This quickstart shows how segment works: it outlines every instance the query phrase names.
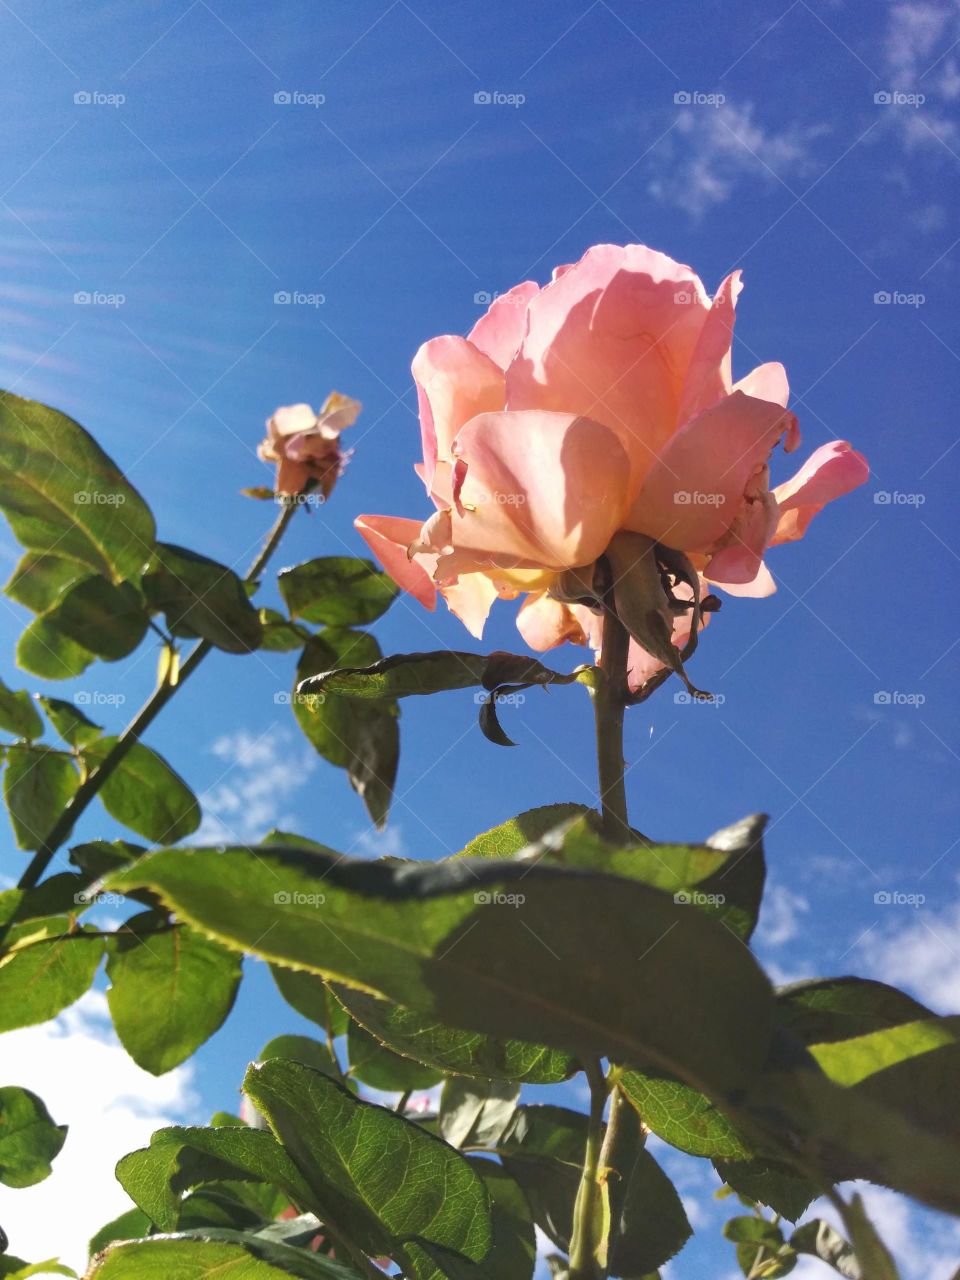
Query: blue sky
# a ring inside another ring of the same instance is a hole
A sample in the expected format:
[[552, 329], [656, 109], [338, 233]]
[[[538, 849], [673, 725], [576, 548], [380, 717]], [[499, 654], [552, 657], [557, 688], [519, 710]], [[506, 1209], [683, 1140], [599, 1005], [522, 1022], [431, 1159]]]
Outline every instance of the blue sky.
[[[633, 821], [654, 837], [696, 839], [755, 809], [770, 812], [770, 892], [759, 949], [778, 977], [864, 972], [906, 985], [944, 1012], [960, 998], [956, 696], [956, 323], [951, 314], [958, 269], [960, 10], [955, 0], [806, 0], [770, 5], [563, 0], [548, 5], [408, 3], [91, 3], [68, 12], [49, 0], [0, 5], [7, 132], [0, 168], [0, 385], [61, 407], [93, 431], [155, 508], [162, 535], [242, 568], [272, 513], [237, 492], [270, 477], [255, 455], [264, 419], [277, 404], [321, 400], [332, 387], [363, 400], [350, 467], [329, 506], [296, 522], [277, 563], [364, 549], [351, 524], [357, 512], [423, 513], [422, 489], [411, 470], [419, 445], [409, 359], [428, 336], [466, 332], [481, 312], [476, 300], [576, 258], [592, 243], [642, 241], [693, 265], [711, 291], [733, 266], [745, 269], [734, 357], [738, 376], [765, 359], [786, 364], [807, 452], [831, 438], [847, 438], [871, 460], [871, 482], [820, 516], [804, 541], [771, 554], [779, 591], [770, 601], [727, 601], [694, 659], [694, 680], [724, 697], [718, 708], [676, 704], [671, 685], [629, 716], [628, 785]], [[399, 793], [386, 836], [375, 838], [341, 774], [312, 757], [277, 693], [290, 688], [290, 656], [213, 657], [149, 737], [205, 795], [208, 834], [253, 838], [278, 819], [342, 849], [438, 857], [529, 805], [591, 797], [591, 711], [581, 689], [537, 693], [504, 717], [519, 749], [500, 750], [480, 738], [469, 693], [405, 704]], [[224, 1106], [257, 1042], [294, 1024], [255, 965], [237, 1012], [157, 1109]], [[455, 619], [400, 600], [376, 629], [385, 652], [474, 645]], [[138, 661], [96, 669], [75, 687], [127, 700], [103, 711], [113, 729], [149, 692], [155, 660], [148, 646]], [[671, 1269], [671, 1280], [732, 1267], [725, 1245], [694, 1245]], [[496, 608], [483, 646], [518, 649], [510, 604]], [[3, 604], [5, 679], [25, 614]], [[882, 1210], [905, 1241], [922, 1220]], [[874, 902], [877, 892], [925, 897], [921, 907]], [[78, 835], [112, 832], [93, 812]], [[0, 555], [12, 566], [18, 551], [4, 527]], [[275, 303], [276, 293], [310, 295], [312, 302]], [[571, 648], [555, 657], [571, 667], [586, 655]], [[927, 1244], [949, 1239], [926, 1218]], [[39, 1205], [57, 1179], [26, 1195]], [[917, 1274], [940, 1275], [922, 1254]], [[103, 1036], [93, 1009], [88, 1035]]]

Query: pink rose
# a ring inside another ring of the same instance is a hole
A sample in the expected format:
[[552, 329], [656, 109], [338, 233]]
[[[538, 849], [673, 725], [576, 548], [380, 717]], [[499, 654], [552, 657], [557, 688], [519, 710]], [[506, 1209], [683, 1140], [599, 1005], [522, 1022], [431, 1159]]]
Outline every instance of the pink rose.
[[307, 403], [278, 408], [266, 423], [267, 437], [258, 447], [258, 456], [264, 461], [278, 463], [275, 489], [278, 494], [295, 495], [318, 489], [324, 497], [329, 496], [346, 460], [339, 443], [340, 432], [353, 424], [362, 407], [359, 402], [333, 391], [316, 414]]
[[740, 272], [729, 275], [711, 301], [694, 271], [645, 246], [597, 245], [574, 265], [558, 268], [545, 288], [526, 281], [496, 299], [467, 337], [442, 336], [423, 344], [412, 363], [420, 404], [423, 462], [417, 469], [436, 511], [425, 521], [386, 516], [360, 516], [355, 525], [396, 582], [432, 610], [438, 591], [474, 635], [479, 636], [493, 599], [526, 596], [517, 625], [531, 647], [545, 650], [566, 640], [599, 646], [600, 564], [618, 612], [634, 638], [629, 675], [633, 689], [665, 666], [680, 669], [676, 654], [705, 620], [697, 601], [715, 584], [734, 595], [766, 596], [776, 588], [762, 558], [767, 547], [802, 537], [816, 511], [867, 479], [867, 462], [844, 441], [818, 448], [791, 481], [770, 489], [768, 461], [777, 444], [792, 452], [800, 442], [796, 418], [786, 408], [789, 387], [781, 364], [763, 364], [736, 384], [731, 379], [731, 343]]

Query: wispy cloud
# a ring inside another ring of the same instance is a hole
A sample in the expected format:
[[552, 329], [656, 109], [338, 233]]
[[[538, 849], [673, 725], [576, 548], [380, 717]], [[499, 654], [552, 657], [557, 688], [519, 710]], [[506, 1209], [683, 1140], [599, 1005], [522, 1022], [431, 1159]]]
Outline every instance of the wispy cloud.
[[814, 167], [812, 144], [827, 131], [826, 125], [804, 126], [793, 124], [779, 131], [757, 121], [753, 102], [739, 104], [723, 103], [718, 106], [698, 105], [681, 106], [676, 127], [655, 154], [660, 173], [649, 183], [649, 192], [660, 201], [684, 208], [695, 217], [732, 198], [740, 184], [747, 179], [775, 188], [784, 183], [793, 189]]
[[800, 933], [802, 918], [810, 909], [809, 900], [782, 884], [775, 884], [766, 891], [758, 927], [758, 943], [773, 947], [780, 946], [794, 939]]
[[960, 142], [960, 129], [948, 109], [960, 96], [960, 0], [899, 0], [890, 5], [884, 45], [884, 63], [891, 82], [887, 91], [918, 99], [915, 105], [893, 103], [887, 108], [890, 127], [897, 130], [908, 150], [933, 147], [944, 156]]
[[938, 1012], [953, 1012], [960, 1007], [960, 899], [938, 912], [902, 908], [910, 914], [906, 922], [898, 926], [872, 930], [863, 937], [858, 948], [870, 975], [894, 985], [905, 987], [918, 998]]
[[316, 763], [312, 753], [285, 731], [271, 731], [259, 736], [243, 731], [216, 739], [210, 750], [224, 768], [221, 776], [200, 798], [204, 816], [200, 829], [194, 838], [195, 843], [253, 842], [259, 840], [273, 827], [296, 826], [291, 802], [298, 791], [304, 786]]

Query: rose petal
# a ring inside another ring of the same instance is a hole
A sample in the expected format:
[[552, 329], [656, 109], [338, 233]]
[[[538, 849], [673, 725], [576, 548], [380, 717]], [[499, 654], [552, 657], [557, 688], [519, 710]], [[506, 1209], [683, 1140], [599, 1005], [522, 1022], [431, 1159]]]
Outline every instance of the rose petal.
[[311, 429], [316, 426], [317, 416], [310, 405], [302, 403], [278, 408], [267, 422], [268, 431], [273, 435], [281, 437], [299, 433]]
[[580, 414], [607, 425], [618, 434], [630, 458], [634, 492], [662, 446], [676, 428], [684, 377], [709, 308], [709, 299], [692, 269], [644, 246], [597, 245], [532, 298], [527, 307], [527, 329], [519, 352], [507, 371], [507, 405], [509, 409], [547, 409]]
[[328, 438], [335, 438], [344, 430], [353, 425], [362, 409], [362, 405], [359, 401], [337, 392], [331, 392], [319, 411], [318, 426]]
[[765, 563], [761, 562], [756, 575], [750, 582], [726, 582], [709, 575], [709, 585], [718, 587], [732, 596], [739, 597], [761, 598], [774, 594], [776, 590], [776, 584]]
[[549, 650], [566, 641], [581, 645], [593, 645], [595, 639], [599, 641], [599, 617], [583, 607], [564, 604], [542, 592], [528, 595], [517, 614], [516, 625], [522, 637], [529, 647], [537, 651]]
[[777, 404], [736, 391], [688, 423], [668, 442], [646, 479], [627, 516], [624, 527], [648, 535], [678, 550], [693, 551], [709, 548], [730, 529], [740, 509], [747, 486], [763, 466], [779, 438], [795, 427], [795, 418]]
[[447, 535], [456, 553], [437, 569], [446, 576], [494, 566], [556, 570], [588, 564], [602, 554], [621, 521], [626, 506], [627, 458], [615, 434], [597, 422], [570, 414], [531, 411], [512, 413], [486, 413], [473, 418], [459, 434], [453, 448], [466, 467], [459, 495], [462, 513], [450, 512], [448, 527], [435, 520], [422, 548], [443, 555]]
[[758, 366], [734, 385], [733, 390], [739, 390], [750, 396], [777, 404], [786, 409], [789, 397], [789, 387], [785, 367], [779, 362], [770, 362]]
[[682, 425], [730, 393], [732, 380], [731, 365], [731, 348], [737, 299], [743, 288], [739, 269], [726, 277], [717, 291], [700, 333], [686, 373], [677, 423]]
[[468, 631], [479, 640], [482, 636], [484, 626], [493, 602], [498, 598], [498, 590], [489, 577], [480, 573], [462, 574], [456, 583], [450, 583], [440, 587], [440, 592], [452, 613], [461, 620]]
[[476, 414], [503, 409], [505, 403], [504, 374], [490, 358], [461, 336], [441, 336], [421, 345], [412, 363], [413, 376], [417, 384], [426, 485], [430, 489], [438, 460], [450, 462], [450, 446], [459, 429]]
[[355, 519], [354, 526], [393, 580], [429, 610], [434, 610], [436, 602], [436, 590], [432, 578], [435, 562], [435, 557], [421, 556], [414, 559], [409, 556], [408, 549], [420, 533], [421, 526], [419, 521], [398, 517], [370, 515], [362, 515]]
[[777, 502], [768, 491], [761, 491], [741, 503], [736, 519], [725, 537], [724, 544], [711, 558], [706, 567], [706, 576], [722, 582], [748, 584], [753, 582], [759, 573], [764, 551], [769, 544], [777, 525]]
[[775, 488], [773, 492], [779, 507], [780, 517], [773, 540], [773, 545], [801, 538], [815, 515], [829, 502], [849, 492], [865, 482], [869, 475], [869, 465], [863, 455], [856, 451], [845, 441], [834, 441], [817, 449], [790, 480]]
[[467, 339], [499, 367], [505, 370], [519, 349], [525, 327], [527, 303], [539, 292], [539, 287], [534, 281], [525, 281], [495, 298], [484, 315], [474, 326]]

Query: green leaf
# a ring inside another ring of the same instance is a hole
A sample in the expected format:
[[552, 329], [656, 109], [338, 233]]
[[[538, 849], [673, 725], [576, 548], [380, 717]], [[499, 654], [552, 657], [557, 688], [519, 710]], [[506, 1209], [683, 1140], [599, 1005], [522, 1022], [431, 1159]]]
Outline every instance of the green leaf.
[[89, 1241], [89, 1252], [91, 1256], [103, 1251], [108, 1245], [117, 1241], [130, 1240], [147, 1235], [152, 1226], [151, 1219], [140, 1209], [134, 1206], [103, 1226]]
[[558, 803], [528, 810], [474, 837], [457, 856], [466, 857], [506, 858], [518, 853], [567, 822], [592, 812], [586, 806], [575, 803]]
[[[149, 840], [157, 842], [174, 842], [190, 834], [199, 826], [201, 818], [199, 805], [193, 793], [182, 779], [162, 757], [140, 742], [134, 742], [100, 789], [99, 795], [108, 813], [118, 821]], [[115, 745], [117, 738], [107, 736], [91, 744], [82, 753], [89, 764], [100, 763]]]
[[70, 862], [93, 879], [99, 879], [109, 872], [132, 862], [145, 852], [145, 847], [120, 840], [110, 841], [98, 840], [71, 847], [69, 851]]
[[821, 1191], [816, 1185], [783, 1162], [757, 1158], [750, 1160], [715, 1159], [714, 1164], [720, 1178], [740, 1195], [766, 1206], [790, 1221], [797, 1221]]
[[27, 552], [21, 559], [3, 590], [11, 599], [37, 613], [45, 613], [53, 607], [62, 592], [68, 587], [88, 575], [87, 567], [75, 561], [56, 556]]
[[84, 747], [96, 740], [103, 729], [89, 719], [75, 704], [55, 697], [39, 696], [38, 700], [56, 732], [69, 745], [75, 747]]
[[94, 655], [70, 639], [49, 622], [45, 616], [40, 616], [33, 621], [20, 636], [16, 650], [17, 665], [29, 673], [48, 679], [67, 679], [81, 674], [94, 660]]
[[243, 583], [236, 573], [222, 564], [181, 547], [161, 543], [157, 545], [156, 558], [143, 580], [144, 591], [152, 608], [164, 612], [168, 627], [174, 634], [192, 637], [201, 637], [222, 650], [232, 653], [246, 653], [258, 648], [263, 636], [263, 627], [257, 610], [250, 602]]
[[291, 622], [277, 610], [261, 607], [258, 612], [263, 629], [263, 635], [260, 648], [267, 651], [284, 652], [300, 649], [312, 637], [308, 629]]
[[31, 1186], [45, 1179], [51, 1172], [51, 1161], [61, 1151], [68, 1128], [54, 1123], [41, 1099], [28, 1090], [14, 1086], [0, 1087], [0, 1181], [9, 1187], [20, 1188]]
[[0, 395], [0, 503], [19, 542], [28, 550], [76, 560], [115, 582], [136, 577], [151, 553], [155, 532], [154, 520], [145, 503], [91, 436], [73, 420], [51, 408], [6, 392]]
[[753, 1156], [753, 1146], [739, 1132], [732, 1120], [701, 1092], [665, 1073], [627, 1071], [620, 1078], [621, 1088], [647, 1126], [661, 1139], [680, 1150], [696, 1156], [723, 1157], [743, 1160]]
[[43, 733], [43, 723], [27, 691], [12, 691], [0, 680], [0, 730], [14, 734], [18, 738], [30, 740], [40, 738]]
[[53, 916], [12, 925], [5, 935], [0, 960], [0, 1032], [47, 1021], [77, 1000], [89, 989], [103, 954], [104, 941], [82, 929], [71, 932], [72, 922], [68, 916]]
[[628, 1179], [618, 1226], [611, 1239], [610, 1252], [611, 1274], [627, 1277], [642, 1277], [662, 1266], [680, 1251], [692, 1233], [682, 1202], [673, 1184], [650, 1153], [642, 1145], [637, 1151], [634, 1166], [625, 1174]]
[[846, 1039], [934, 1016], [930, 1010], [903, 992], [880, 982], [856, 977], [844, 977], [801, 981], [777, 990], [778, 1020], [808, 1045]]
[[241, 957], [182, 923], [157, 931], [163, 921], [154, 912], [147, 912], [130, 919], [113, 938], [105, 970], [111, 982], [107, 998], [114, 1026], [124, 1047], [137, 1064], [153, 1075], [161, 1075], [186, 1060], [222, 1025], [233, 1006], [241, 976]]
[[355, 1022], [350, 1022], [347, 1033], [347, 1055], [352, 1077], [371, 1087], [388, 1092], [399, 1092], [430, 1088], [444, 1078], [441, 1071], [394, 1053], [367, 1030]]
[[723, 1234], [725, 1238], [735, 1243], [766, 1245], [773, 1249], [779, 1248], [783, 1243], [783, 1234], [773, 1222], [756, 1215], [745, 1215], [729, 1219], [724, 1225]]
[[71, 1277], [77, 1280], [77, 1273], [54, 1258], [40, 1263], [30, 1264], [19, 1258], [9, 1255], [0, 1256], [0, 1276], [7, 1280], [25, 1280], [29, 1277], [38, 1276], [59, 1275]]
[[[458, 859], [436, 865], [356, 861], [321, 852], [263, 847], [256, 849], [158, 851], [106, 880], [107, 888], [152, 888], [179, 914], [233, 946], [251, 949], [275, 962], [312, 969], [465, 1028], [501, 1036], [525, 1035], [557, 1048], [670, 1070], [701, 1091], [722, 1096], [748, 1087], [768, 1055], [772, 1029], [773, 993], [749, 952], [721, 923], [639, 883], [618, 877], [531, 864]], [[596, 948], [597, 922], [602, 920], [605, 945], [601, 954]]]
[[[297, 692], [293, 700], [294, 713], [300, 728], [319, 754], [331, 763], [346, 770], [352, 786], [362, 798], [373, 821], [380, 827], [385, 822], [396, 776], [399, 757], [398, 709], [391, 700], [364, 704], [329, 693], [306, 701]], [[380, 651], [376, 640], [366, 632], [325, 630], [305, 646], [297, 668], [296, 684], [335, 663], [347, 660], [372, 661], [379, 657]]]
[[12, 824], [17, 845], [21, 849], [34, 850], [40, 847], [79, 786], [79, 777], [71, 756], [37, 744], [30, 747], [12, 746], [6, 749], [6, 768], [4, 776], [4, 797]]
[[355, 989], [338, 985], [335, 989], [337, 997], [351, 1017], [396, 1052], [447, 1074], [544, 1084], [554, 1083], [568, 1078], [577, 1069], [573, 1057], [562, 1051], [521, 1041], [493, 1037], [448, 1026], [431, 1017]]
[[[378, 699], [430, 694], [480, 685], [490, 692], [501, 685], [570, 684], [577, 675], [554, 672], [533, 658], [500, 652], [484, 655], [454, 651], [440, 651], [393, 656], [360, 665], [361, 659], [355, 656], [356, 666], [341, 666], [325, 671], [318, 667], [301, 677], [305, 682], [299, 690], [304, 696], [323, 692], [357, 698]], [[338, 654], [339, 662], [354, 654]]]
[[331, 1040], [345, 1033], [348, 1023], [348, 1016], [343, 1007], [333, 995], [322, 978], [311, 972], [286, 968], [279, 965], [271, 965], [270, 970], [280, 994], [302, 1016], [322, 1027]]
[[292, 1034], [283, 1034], [271, 1039], [264, 1047], [258, 1056], [258, 1061], [265, 1061], [272, 1058], [285, 1058], [292, 1059], [331, 1075], [339, 1076], [339, 1068], [328, 1045], [309, 1037]]
[[336, 1225], [369, 1254], [395, 1253], [397, 1242], [420, 1240], [447, 1248], [479, 1262], [492, 1246], [489, 1198], [477, 1172], [452, 1148], [401, 1116], [360, 1100], [324, 1074], [296, 1062], [276, 1059], [249, 1067], [243, 1089], [266, 1118], [314, 1191], [312, 1206], [323, 1221]]
[[60, 597], [53, 610], [44, 616], [45, 622], [80, 647], [107, 661], [115, 661], [130, 655], [142, 641], [148, 625], [148, 617], [142, 600], [136, 588], [128, 582], [114, 584], [103, 576], [91, 576], [68, 588]]
[[321, 1255], [245, 1233], [213, 1229], [207, 1229], [112, 1246], [88, 1274], [86, 1280], [225, 1280], [279, 1280], [293, 1275], [303, 1280], [357, 1280], [357, 1272]]
[[334, 556], [318, 558], [282, 571], [277, 578], [278, 587], [292, 618], [300, 617], [309, 622], [338, 627], [360, 626], [373, 622], [383, 614], [397, 596], [399, 589], [390, 577], [368, 560]]
[[526, 1105], [518, 1108], [511, 1127], [501, 1140], [498, 1150], [505, 1168], [522, 1189], [531, 1209], [534, 1220], [560, 1250], [568, 1251], [572, 1229], [572, 1217], [583, 1164], [589, 1124], [588, 1116], [564, 1108], [548, 1105]]
[[496, 1148], [511, 1124], [515, 1115], [520, 1092], [520, 1084], [498, 1081], [476, 1081], [454, 1076], [446, 1082], [441, 1093], [439, 1120], [440, 1134], [451, 1146]]
[[204, 1128], [169, 1127], [153, 1133], [149, 1146], [124, 1156], [116, 1166], [117, 1179], [137, 1206], [162, 1230], [171, 1231], [177, 1227], [182, 1193], [198, 1186], [227, 1179], [263, 1183], [278, 1186], [297, 1204], [307, 1203], [311, 1197], [310, 1190], [287, 1153], [272, 1135], [260, 1129], [225, 1127]]
[[821, 1219], [812, 1219], [796, 1229], [790, 1239], [791, 1246], [799, 1252], [820, 1259], [848, 1280], [863, 1280], [863, 1274], [852, 1246], [827, 1222]]

